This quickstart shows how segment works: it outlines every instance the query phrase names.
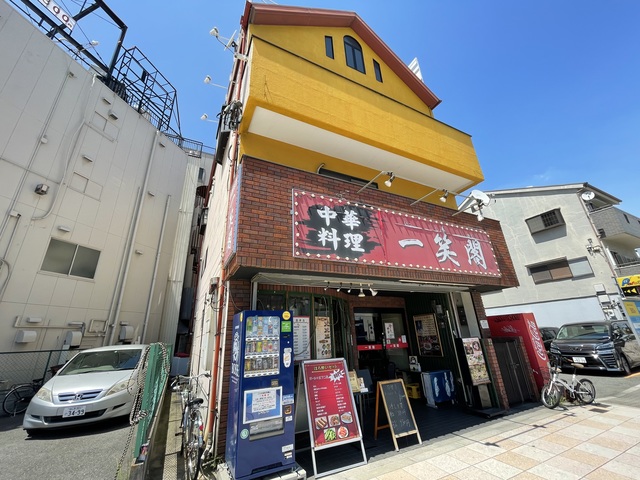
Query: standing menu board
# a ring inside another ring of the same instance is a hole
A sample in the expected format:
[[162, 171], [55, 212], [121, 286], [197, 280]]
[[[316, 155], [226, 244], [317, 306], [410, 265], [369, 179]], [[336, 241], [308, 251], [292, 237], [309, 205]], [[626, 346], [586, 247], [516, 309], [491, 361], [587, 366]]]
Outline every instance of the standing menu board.
[[[367, 463], [359, 421], [349, 380], [345, 359], [330, 359], [326, 360], [310, 360], [302, 363], [308, 415], [314, 473], [315, 478], [327, 475], [353, 467]], [[318, 474], [315, 459], [315, 451], [357, 441], [360, 441], [364, 461], [360, 463]]]
[[[390, 428], [396, 451], [400, 450], [397, 443], [397, 438], [413, 434], [417, 435], [418, 441], [421, 445], [421, 439], [402, 379], [385, 381], [378, 382], [378, 387], [376, 397], [375, 417], [376, 421], [374, 436], [377, 440], [377, 433], [379, 429]], [[389, 424], [380, 426], [378, 425], [379, 405], [380, 398], [382, 398]]]
[[464, 346], [465, 354], [469, 368], [473, 386], [490, 383], [490, 378], [486, 366], [479, 338], [463, 338], [462, 342]]

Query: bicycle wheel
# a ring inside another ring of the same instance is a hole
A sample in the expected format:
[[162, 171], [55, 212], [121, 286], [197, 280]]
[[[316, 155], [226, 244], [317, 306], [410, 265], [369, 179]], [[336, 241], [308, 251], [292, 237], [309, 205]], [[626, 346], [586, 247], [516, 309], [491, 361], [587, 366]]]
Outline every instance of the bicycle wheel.
[[3, 402], [3, 409], [6, 414], [13, 416], [25, 412], [29, 403], [35, 394], [34, 388], [30, 385], [18, 385], [10, 390]]
[[191, 428], [190, 411], [189, 407], [185, 406], [183, 410], [183, 414], [181, 424], [181, 431], [182, 435], [181, 444], [181, 448], [180, 452], [183, 457], [187, 457], [187, 446], [189, 442], [189, 433]]
[[193, 410], [190, 422], [189, 440], [186, 449], [186, 471], [188, 480], [196, 480], [200, 470], [201, 462], [202, 432], [202, 419], [199, 410]]
[[575, 389], [576, 396], [579, 402], [583, 404], [591, 404], [595, 400], [596, 394], [596, 390], [594, 384], [590, 380], [586, 379], [581, 379], [577, 381]]
[[555, 383], [548, 383], [543, 386], [541, 393], [541, 400], [545, 407], [552, 409], [558, 406], [562, 395], [561, 390]]

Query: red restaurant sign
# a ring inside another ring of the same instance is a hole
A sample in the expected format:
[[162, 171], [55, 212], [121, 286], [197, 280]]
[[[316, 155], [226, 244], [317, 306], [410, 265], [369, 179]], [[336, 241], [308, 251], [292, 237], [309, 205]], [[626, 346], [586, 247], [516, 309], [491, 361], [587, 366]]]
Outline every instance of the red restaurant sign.
[[378, 208], [341, 199], [293, 189], [294, 256], [336, 261], [427, 270], [434, 271], [501, 277], [500, 272], [489, 236], [485, 231], [386, 209]]

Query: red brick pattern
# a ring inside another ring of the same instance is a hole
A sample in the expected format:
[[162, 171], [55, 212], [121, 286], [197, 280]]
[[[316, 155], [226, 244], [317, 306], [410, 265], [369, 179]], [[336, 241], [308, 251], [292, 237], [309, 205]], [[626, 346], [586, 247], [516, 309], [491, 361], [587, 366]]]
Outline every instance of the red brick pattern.
[[[229, 266], [229, 271], [232, 275], [242, 268], [334, 275], [343, 275], [387, 279], [404, 279], [443, 283], [476, 285], [480, 288], [505, 288], [519, 285], [499, 222], [489, 219], [478, 222], [475, 215], [461, 214], [452, 218], [452, 209], [421, 202], [411, 207], [412, 199], [369, 188], [358, 194], [359, 186], [323, 176], [245, 157], [243, 161], [239, 214], [237, 251]], [[335, 197], [342, 196], [349, 200], [471, 227], [484, 229], [490, 237], [502, 274], [502, 278], [497, 278], [391, 267], [354, 264], [293, 257], [292, 209], [292, 188]]]

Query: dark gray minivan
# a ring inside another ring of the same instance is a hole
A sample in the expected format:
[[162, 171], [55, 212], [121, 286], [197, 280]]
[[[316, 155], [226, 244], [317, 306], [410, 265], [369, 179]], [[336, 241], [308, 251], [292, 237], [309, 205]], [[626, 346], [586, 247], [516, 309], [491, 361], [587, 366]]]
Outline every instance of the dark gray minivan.
[[633, 330], [627, 321], [623, 320], [586, 322], [567, 324], [561, 326], [555, 339], [551, 342], [549, 354], [562, 357], [562, 365], [566, 366], [573, 363], [581, 364], [586, 368], [607, 371], [630, 373], [632, 368], [640, 366], [640, 344]]

